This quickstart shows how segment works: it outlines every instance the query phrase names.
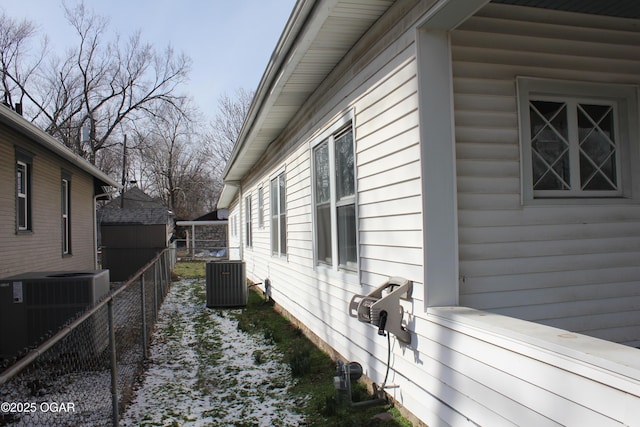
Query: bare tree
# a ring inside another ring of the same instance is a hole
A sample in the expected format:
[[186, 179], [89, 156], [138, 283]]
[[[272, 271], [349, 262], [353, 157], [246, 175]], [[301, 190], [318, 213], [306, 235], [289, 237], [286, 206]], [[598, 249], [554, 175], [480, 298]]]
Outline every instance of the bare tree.
[[[61, 58], [52, 57], [47, 67], [41, 67], [38, 84], [19, 86], [24, 95], [35, 107], [31, 119], [80, 155], [96, 164], [98, 151], [121, 143], [123, 135], [133, 122], [156, 111], [158, 103], [177, 109], [184, 96], [178, 93], [180, 85], [185, 82], [190, 68], [190, 60], [184, 54], [177, 55], [170, 46], [158, 53], [152, 45], [142, 41], [139, 31], [123, 41], [118, 35], [109, 42], [108, 21], [87, 8], [81, 1], [74, 8], [64, 4], [65, 16], [78, 38], [78, 45]], [[8, 79], [19, 85], [21, 80], [17, 70], [3, 70]]]
[[222, 172], [230, 158], [234, 146], [239, 136], [254, 95], [254, 91], [249, 91], [241, 88], [236, 90], [234, 97], [226, 94], [221, 95], [218, 101], [218, 113], [211, 122], [207, 134], [207, 139], [209, 143], [209, 149], [215, 173], [221, 178]]
[[48, 42], [45, 36], [37, 53], [30, 50], [30, 43], [36, 34], [36, 25], [28, 20], [17, 21], [7, 16], [3, 12], [0, 16], [0, 68], [3, 93], [3, 102], [8, 106], [22, 108], [22, 104], [25, 93], [25, 88], [28, 82], [41, 63], [47, 50]]
[[184, 111], [194, 111], [185, 100], [175, 109], [164, 106], [154, 114], [148, 125], [137, 129], [135, 136], [140, 153], [139, 167], [141, 171], [141, 180], [147, 191], [160, 197], [170, 209], [174, 211], [179, 218], [193, 218], [205, 213], [211, 205], [213, 182], [207, 166], [207, 157], [203, 150], [203, 146], [195, 129], [196, 125]]

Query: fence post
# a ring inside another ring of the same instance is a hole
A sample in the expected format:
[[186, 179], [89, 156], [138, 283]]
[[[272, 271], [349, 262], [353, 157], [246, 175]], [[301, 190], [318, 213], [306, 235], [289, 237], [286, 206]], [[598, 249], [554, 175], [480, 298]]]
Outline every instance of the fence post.
[[107, 309], [108, 307], [109, 337], [111, 352], [111, 383], [112, 405], [112, 424], [114, 427], [118, 427], [119, 423], [118, 394], [117, 387], [118, 389], [117, 380], [117, 356], [116, 349], [115, 328], [113, 304], [113, 297], [108, 302]]
[[160, 278], [162, 286], [163, 297], [164, 299], [164, 295], [165, 287], [168, 283], [167, 280], [168, 276], [167, 275], [167, 270], [166, 253], [163, 253], [163, 255], [160, 259], [160, 264], [161, 278]]
[[146, 314], [145, 281], [144, 276], [144, 272], [140, 277], [141, 300], [142, 330], [142, 351], [143, 359], [147, 359], [147, 335]]
[[159, 301], [158, 294], [158, 270], [160, 258], [153, 267], [153, 319], [154, 321], [158, 320], [158, 299]]

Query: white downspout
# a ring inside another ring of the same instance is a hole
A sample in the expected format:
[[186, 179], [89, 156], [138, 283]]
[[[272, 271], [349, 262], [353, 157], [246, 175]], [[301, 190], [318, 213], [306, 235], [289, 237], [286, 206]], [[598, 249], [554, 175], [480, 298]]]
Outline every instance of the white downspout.
[[97, 215], [97, 199], [105, 196], [109, 196], [109, 193], [102, 193], [94, 196], [93, 201], [93, 234], [94, 256], [94, 269], [99, 269], [98, 260], [98, 249], [97, 242], [98, 244], [97, 237], [98, 232]]
[[244, 246], [243, 231], [244, 227], [243, 208], [243, 196], [242, 185], [238, 183], [239, 201], [239, 211], [238, 215], [239, 223], [239, 256], [241, 261], [244, 260]]

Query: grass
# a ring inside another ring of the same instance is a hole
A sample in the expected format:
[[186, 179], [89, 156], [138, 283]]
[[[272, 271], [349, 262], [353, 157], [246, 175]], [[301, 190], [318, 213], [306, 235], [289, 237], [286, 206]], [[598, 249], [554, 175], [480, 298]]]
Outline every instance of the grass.
[[[372, 406], [350, 407], [346, 399], [340, 399], [333, 385], [333, 378], [335, 374], [335, 363], [327, 354], [316, 347], [300, 330], [279, 314], [267, 303], [259, 292], [249, 292], [249, 299], [246, 308], [234, 311], [233, 315], [237, 317], [239, 329], [261, 337], [273, 343], [282, 355], [285, 362], [289, 364], [293, 376], [296, 380], [294, 386], [289, 389], [291, 399], [301, 403], [300, 409], [306, 418], [306, 426], [325, 426], [348, 427], [355, 426], [408, 427], [412, 424], [401, 416], [399, 412], [390, 404]], [[205, 273], [205, 262], [183, 262], [176, 265], [175, 273], [181, 277], [203, 277]], [[352, 385], [352, 401], [368, 400], [372, 398], [363, 384], [356, 383]], [[263, 361], [264, 355], [259, 352], [252, 354], [257, 365]], [[383, 420], [373, 417], [382, 413], [388, 413], [391, 419]], [[200, 296], [204, 301], [204, 294]]]
[[184, 278], [193, 278], [204, 277], [206, 273], [205, 269], [206, 265], [206, 262], [178, 262], [175, 267], [173, 273], [178, 276]]

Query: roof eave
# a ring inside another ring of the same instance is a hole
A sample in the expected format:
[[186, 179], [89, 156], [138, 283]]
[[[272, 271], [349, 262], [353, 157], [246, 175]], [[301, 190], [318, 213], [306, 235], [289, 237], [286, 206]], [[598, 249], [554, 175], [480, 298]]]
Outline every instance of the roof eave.
[[[298, 0], [295, 5], [268, 63], [260, 81], [246, 117], [223, 174], [224, 182], [233, 181], [241, 179], [243, 174], [234, 170], [236, 164], [243, 153], [247, 148], [247, 143], [251, 140], [250, 135], [256, 131], [256, 123], [260, 115], [265, 112], [268, 99], [285, 82], [282, 78], [283, 71], [289, 60], [289, 54], [298, 41], [299, 36], [319, 0]], [[338, 0], [330, 0], [334, 2]]]
[[27, 137], [58, 156], [72, 163], [92, 176], [102, 184], [121, 189], [121, 185], [99, 169], [80, 156], [76, 154], [50, 135], [46, 133], [11, 109], [7, 107], [0, 107], [0, 121], [20, 133]]

